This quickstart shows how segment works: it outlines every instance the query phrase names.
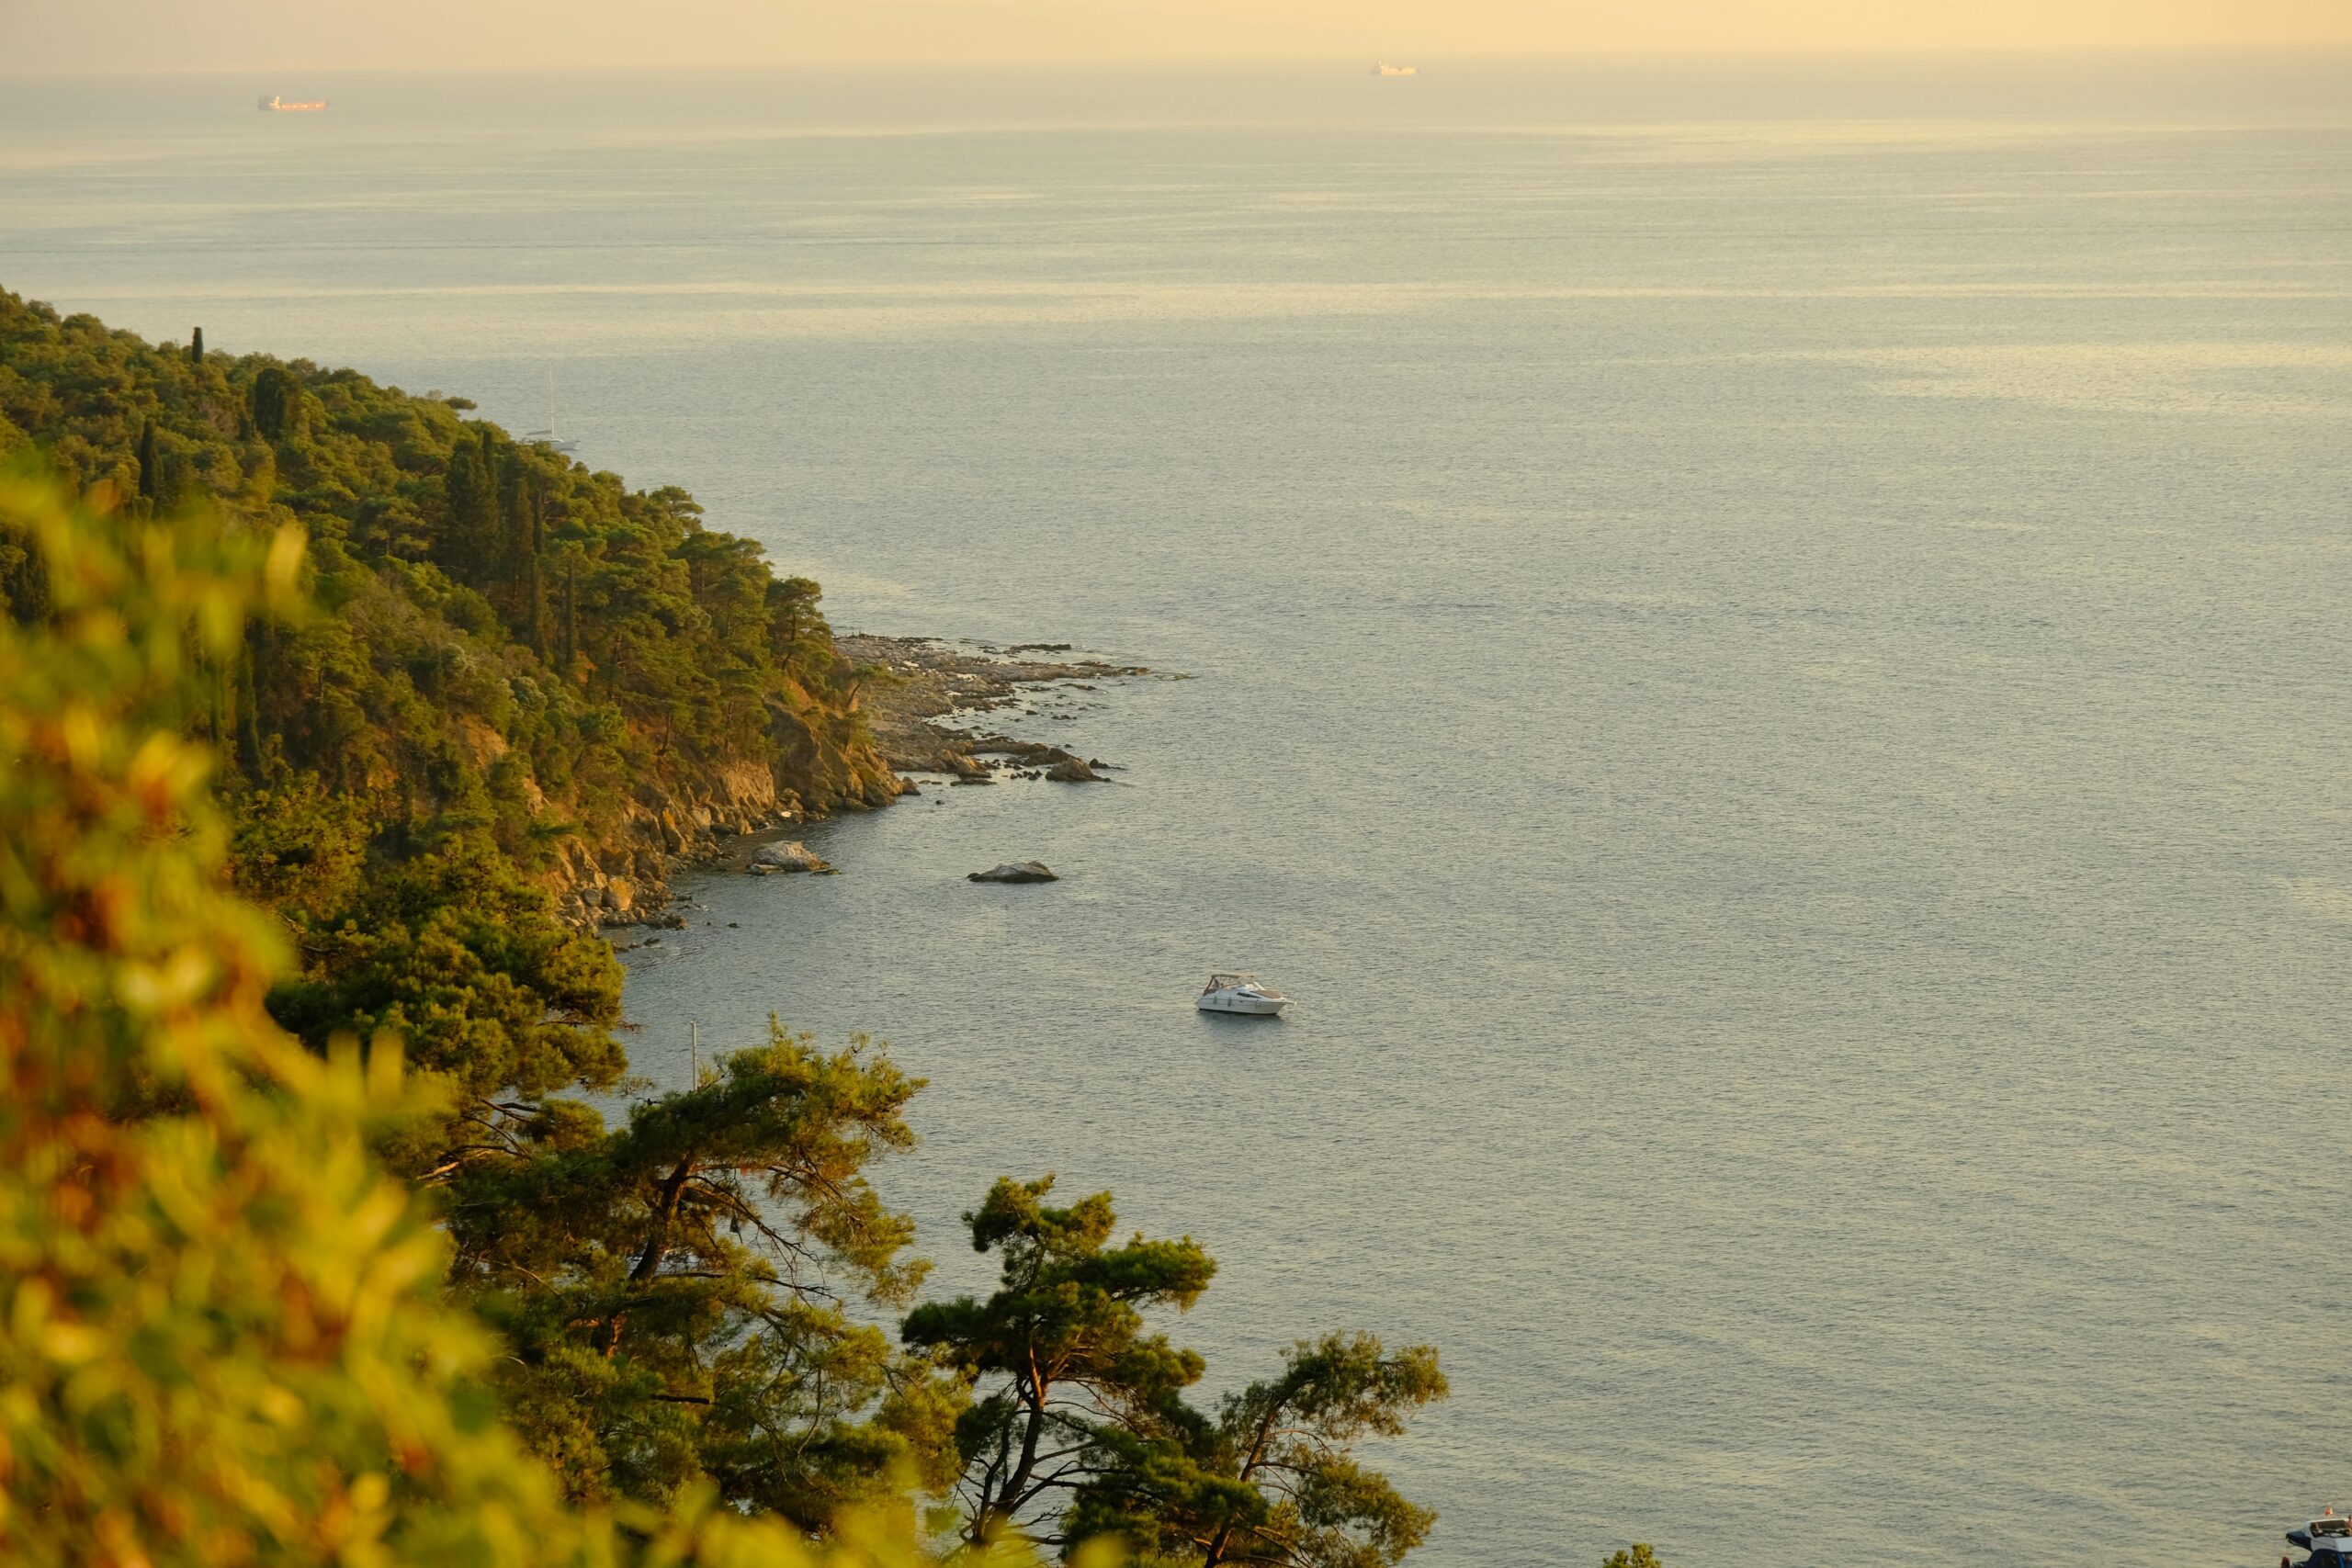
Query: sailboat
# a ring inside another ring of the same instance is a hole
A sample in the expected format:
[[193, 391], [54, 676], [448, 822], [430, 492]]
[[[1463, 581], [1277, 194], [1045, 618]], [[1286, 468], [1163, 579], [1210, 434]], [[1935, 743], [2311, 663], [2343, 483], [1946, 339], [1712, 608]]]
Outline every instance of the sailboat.
[[557, 433], [555, 374], [551, 368], [548, 373], [548, 423], [545, 429], [528, 433], [524, 439], [547, 446], [556, 453], [571, 454], [576, 450], [576, 444], [560, 437]]

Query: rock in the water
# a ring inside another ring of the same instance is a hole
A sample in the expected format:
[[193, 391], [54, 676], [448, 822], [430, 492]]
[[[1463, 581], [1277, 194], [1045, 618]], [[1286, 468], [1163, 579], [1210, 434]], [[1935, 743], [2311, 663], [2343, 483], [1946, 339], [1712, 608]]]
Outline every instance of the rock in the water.
[[798, 840], [767, 844], [753, 854], [748, 869], [757, 875], [775, 872], [798, 873], [825, 873], [834, 869]]
[[1073, 757], [1054, 762], [1043, 774], [1046, 779], [1057, 782], [1101, 782], [1100, 777], [1087, 762]]
[[988, 871], [967, 874], [967, 880], [983, 883], [1022, 884], [1057, 881], [1058, 876], [1040, 862], [1031, 861], [1023, 863], [1003, 863]]

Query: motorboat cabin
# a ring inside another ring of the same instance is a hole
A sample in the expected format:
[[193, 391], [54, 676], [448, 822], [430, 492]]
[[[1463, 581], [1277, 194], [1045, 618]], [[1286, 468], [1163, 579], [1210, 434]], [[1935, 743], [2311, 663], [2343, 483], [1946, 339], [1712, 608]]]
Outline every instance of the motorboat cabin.
[[1196, 1001], [1197, 1009], [1259, 1016], [1278, 1016], [1288, 1003], [1288, 998], [1250, 975], [1222, 972], [1212, 974]]
[[2291, 1545], [2304, 1549], [2311, 1555], [2291, 1568], [2352, 1568], [2352, 1518], [2335, 1516], [2332, 1508], [2324, 1517], [2309, 1521], [2301, 1527], [2286, 1532], [2286, 1538]]

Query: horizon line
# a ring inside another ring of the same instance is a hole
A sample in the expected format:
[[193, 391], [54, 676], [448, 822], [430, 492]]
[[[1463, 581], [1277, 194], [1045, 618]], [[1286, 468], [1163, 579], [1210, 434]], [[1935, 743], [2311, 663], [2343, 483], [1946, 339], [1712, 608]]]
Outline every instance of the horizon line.
[[225, 66], [0, 67], [0, 80], [144, 77], [237, 77], [260, 73], [310, 72], [393, 76], [607, 74], [634, 75], [809, 73], [882, 71], [910, 73], [968, 73], [977, 68], [1070, 72], [1283, 68], [1374, 59], [1477, 65], [1619, 62], [1730, 62], [1763, 60], [1918, 61], [2095, 58], [2164, 60], [2205, 56], [2247, 58], [2291, 55], [2314, 65], [2313, 51], [2352, 62], [2352, 38], [2316, 38], [2301, 40], [2184, 42], [2147, 44], [1759, 45], [1734, 48], [1655, 48], [1501, 51], [1328, 51], [1155, 57], [1113, 54], [1097, 57], [988, 57], [961, 62], [856, 57], [740, 63], [716, 62], [687, 63], [580, 62], [447, 65], [373, 65], [314, 62]]

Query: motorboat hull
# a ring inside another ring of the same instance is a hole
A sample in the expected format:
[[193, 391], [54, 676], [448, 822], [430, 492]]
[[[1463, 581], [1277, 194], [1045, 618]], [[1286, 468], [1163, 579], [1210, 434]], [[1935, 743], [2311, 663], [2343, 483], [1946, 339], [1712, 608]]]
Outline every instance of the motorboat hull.
[[1253, 1016], [1278, 1016], [1288, 1004], [1287, 998], [1227, 992], [1212, 992], [1197, 998], [1196, 1005], [1200, 1010], [1210, 1010]]

